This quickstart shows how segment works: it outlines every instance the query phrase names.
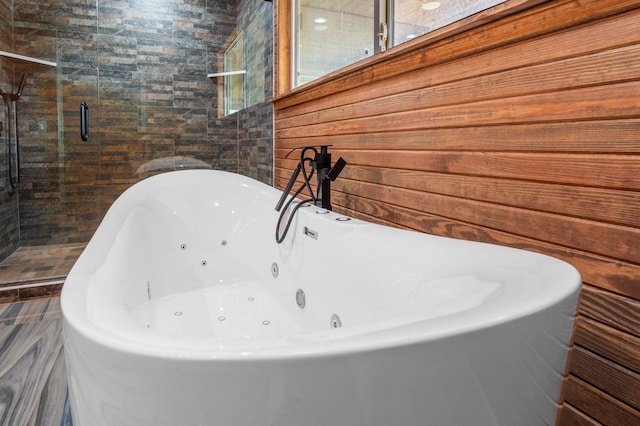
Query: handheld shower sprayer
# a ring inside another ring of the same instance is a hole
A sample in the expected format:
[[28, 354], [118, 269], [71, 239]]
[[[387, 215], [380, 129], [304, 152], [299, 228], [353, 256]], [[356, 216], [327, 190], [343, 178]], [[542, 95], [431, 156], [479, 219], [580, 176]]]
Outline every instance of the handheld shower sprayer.
[[26, 73], [23, 73], [17, 90], [15, 93], [7, 93], [3, 92], [0, 88], [0, 95], [3, 99], [4, 103], [7, 104], [10, 102], [18, 101], [20, 99], [26, 80]]
[[[18, 119], [17, 102], [20, 98], [26, 81], [26, 73], [23, 73], [16, 93], [6, 93], [0, 90], [0, 96], [2, 97], [6, 113], [8, 139], [7, 137], [6, 153], [8, 166], [7, 169], [7, 178], [9, 185], [7, 191], [11, 196], [18, 187], [20, 180], [20, 145]], [[12, 153], [12, 145], [15, 145], [15, 153]], [[13, 108], [10, 107], [13, 102]]]
[[[304, 147], [300, 147], [294, 148], [288, 152], [285, 156], [286, 159], [290, 154], [299, 149], [301, 150], [300, 160], [297, 165], [292, 175], [285, 188], [281, 197], [276, 206], [276, 211], [280, 211], [284, 202], [291, 191], [292, 188], [301, 172], [303, 172], [304, 185], [300, 187], [286, 204], [285, 211], [296, 196], [297, 197], [304, 188], [308, 188], [311, 198], [309, 201], [315, 201], [315, 197], [311, 188], [309, 182], [314, 173], [314, 166], [308, 174], [305, 165], [306, 162], [312, 163], [318, 154], [317, 150], [312, 146], [306, 146]], [[313, 151], [315, 157], [311, 158], [306, 156], [307, 151]]]
[[294, 171], [283, 192], [275, 208], [276, 211], [280, 211], [284, 203], [299, 175], [301, 170], [301, 164], [299, 163]]

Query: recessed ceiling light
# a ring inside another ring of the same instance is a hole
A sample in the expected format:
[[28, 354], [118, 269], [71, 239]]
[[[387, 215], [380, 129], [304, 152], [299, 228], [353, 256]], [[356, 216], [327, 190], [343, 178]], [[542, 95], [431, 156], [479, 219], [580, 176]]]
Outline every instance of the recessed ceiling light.
[[422, 9], [427, 10], [434, 10], [441, 6], [441, 2], [437, 1], [423, 1], [422, 5]]
[[315, 18], [314, 21], [317, 24], [324, 24], [328, 21], [327, 20], [326, 18], [318, 17], [320, 18]]

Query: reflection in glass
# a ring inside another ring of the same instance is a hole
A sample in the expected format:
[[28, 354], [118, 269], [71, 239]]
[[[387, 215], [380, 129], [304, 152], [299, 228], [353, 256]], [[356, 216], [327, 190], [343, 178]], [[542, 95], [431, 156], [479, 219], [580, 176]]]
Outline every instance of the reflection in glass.
[[393, 46], [414, 38], [450, 24], [488, 8], [504, 2], [504, 0], [395, 0], [393, 10]]
[[350, 64], [373, 54], [374, 38], [374, 0], [359, 0], [355, 1], [339, 0], [328, 1], [322, 0], [295, 0], [296, 27], [294, 32], [295, 43], [294, 86], [298, 86]]
[[[225, 105], [225, 115], [234, 113], [244, 108], [245, 106], [244, 74], [232, 74], [224, 77]], [[245, 69], [244, 50], [244, 36], [241, 32], [231, 44], [225, 53], [224, 58], [224, 68], [225, 72], [233, 72]]]
[[[374, 54], [445, 26], [504, 2], [507, 0], [310, 0], [294, 0], [294, 22], [293, 88], [301, 85]], [[389, 28], [389, 35], [379, 48], [378, 33]]]

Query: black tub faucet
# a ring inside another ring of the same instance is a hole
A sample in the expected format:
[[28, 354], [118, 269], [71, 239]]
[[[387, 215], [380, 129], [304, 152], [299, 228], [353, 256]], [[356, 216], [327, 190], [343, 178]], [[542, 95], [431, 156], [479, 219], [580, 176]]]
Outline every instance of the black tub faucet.
[[[332, 167], [331, 162], [331, 155], [328, 151], [329, 144], [319, 146], [306, 146], [294, 148], [286, 154], [285, 158], [298, 149], [301, 151], [300, 159], [277, 204], [275, 210], [281, 213], [279, 217], [276, 229], [276, 242], [281, 243], [284, 239], [296, 211], [304, 204], [310, 203], [328, 210], [332, 210], [331, 201], [331, 182], [335, 180], [347, 164], [341, 156]], [[282, 235], [280, 237], [280, 226], [285, 213], [292, 202], [305, 188], [310, 198], [305, 199], [296, 205], [290, 215]], [[297, 191], [292, 194], [288, 201], [286, 201], [301, 172], [302, 173], [303, 183]], [[315, 173], [316, 177], [316, 192], [311, 188], [310, 181]]]
[[341, 156], [332, 167], [331, 162], [331, 155], [328, 151], [328, 145], [322, 145], [320, 148], [320, 152], [316, 152], [315, 158], [311, 166], [316, 170], [317, 182], [317, 191], [315, 203], [318, 206], [328, 210], [332, 210], [331, 201], [331, 182], [335, 180], [347, 164]]

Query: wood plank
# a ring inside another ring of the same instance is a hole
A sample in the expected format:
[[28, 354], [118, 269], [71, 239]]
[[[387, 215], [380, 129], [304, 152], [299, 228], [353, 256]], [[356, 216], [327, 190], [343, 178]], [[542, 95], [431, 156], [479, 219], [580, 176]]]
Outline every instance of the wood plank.
[[[637, 1], [628, 1], [604, 2], [597, 0], [583, 0], [579, 4], [569, 1], [558, 1], [548, 2], [537, 8], [533, 8], [512, 17], [491, 23], [479, 29], [454, 37], [450, 40], [443, 41], [442, 45], [452, 45], [448, 50], [441, 52], [444, 58], [448, 58], [462, 56], [470, 52], [475, 53], [478, 49], [472, 46], [485, 45], [502, 46], [513, 43], [520, 42], [524, 39], [534, 37], [539, 37], [549, 33], [588, 23], [590, 27], [594, 25], [594, 21], [639, 7]], [[555, 49], [558, 55], [563, 56], [562, 46], [556, 46]], [[438, 45], [432, 46], [428, 50], [437, 52]], [[408, 69], [404, 63], [401, 68]]]
[[[348, 104], [330, 108], [324, 108], [321, 102], [312, 104], [314, 111], [285, 118], [279, 114], [276, 129], [294, 127], [302, 121], [307, 125], [339, 120], [345, 117], [351, 118], [377, 116], [411, 110], [432, 108], [453, 103], [459, 104], [484, 100], [508, 98], [516, 94], [520, 96], [535, 93], [544, 93], [597, 85], [610, 84], [640, 79], [640, 44], [578, 57], [522, 68], [518, 68], [441, 84], [436, 83], [439, 74], [446, 75], [450, 81], [459, 65], [456, 61], [404, 75], [399, 79], [402, 83], [401, 87], [394, 87], [394, 93], [386, 96], [370, 87], [363, 87], [362, 92], [379, 94], [378, 97], [368, 100], [360, 100], [357, 92], [351, 91]], [[505, 67], [512, 66], [510, 58], [501, 58], [499, 62]], [[538, 53], [534, 51], [529, 53], [532, 63], [536, 61]], [[519, 50], [519, 57], [528, 56]], [[424, 89], [415, 86], [424, 86], [425, 82], [429, 83]], [[598, 72], [604, 68], [608, 69], [606, 73]], [[392, 82], [385, 82], [388, 86]]]
[[351, 119], [347, 116], [337, 122], [310, 124], [300, 119], [295, 127], [276, 130], [276, 138], [284, 138], [333, 135], [338, 134], [356, 134], [377, 133], [391, 129], [395, 131], [403, 131], [449, 127], [465, 127], [486, 125], [585, 120], [632, 118], [637, 118], [640, 114], [640, 81], [609, 85], [602, 87], [592, 87], [490, 100], [457, 105], [450, 105], [424, 109], [420, 109], [372, 117], [366, 117]]
[[570, 375], [566, 388], [566, 401], [573, 406], [578, 407], [585, 413], [599, 422], [610, 425], [629, 425], [640, 424], [640, 413], [632, 408], [579, 379]]
[[640, 372], [640, 338], [636, 337], [584, 317], [580, 315], [576, 321], [575, 336], [575, 344], [583, 347], [624, 367], [637, 373]]
[[525, 208], [540, 211], [628, 226], [640, 227], [640, 215], [635, 214], [640, 210], [640, 193], [633, 191], [621, 191], [608, 189], [534, 182], [489, 177], [469, 176], [396, 169], [369, 167], [350, 164], [339, 177], [346, 179], [361, 181], [388, 187], [396, 187], [422, 191], [480, 201], [485, 201], [508, 206]]
[[564, 217], [560, 215], [494, 204], [481, 201], [470, 200], [400, 188], [388, 188], [373, 184], [342, 179], [334, 184], [336, 189], [351, 194], [355, 197], [363, 196], [418, 211], [422, 211], [467, 223], [475, 224], [523, 236], [595, 253], [618, 259], [640, 264], [640, 230], [634, 228], [608, 224], [589, 220]]
[[505, 152], [524, 151], [531, 152], [612, 153], [640, 153], [637, 133], [640, 126], [640, 119], [621, 119], [619, 120], [598, 120], [583, 122], [569, 122], [541, 123], [452, 128], [440, 128], [411, 131], [396, 131], [392, 129], [384, 132], [348, 135], [336, 135], [310, 136], [279, 139], [275, 153], [282, 158], [292, 147], [327, 144], [332, 145], [332, 149], [367, 150], [385, 150], [391, 147], [395, 150], [420, 150], [424, 149], [446, 151], [496, 151]]
[[291, 88], [291, 71], [292, 45], [293, 39], [292, 35], [291, 14], [291, 8], [288, 2], [273, 2], [274, 14], [273, 18], [275, 39], [274, 51], [275, 55], [274, 60], [274, 69], [275, 73], [274, 78], [275, 85], [274, 90], [276, 94], [288, 92]]
[[[351, 165], [431, 172], [533, 181], [569, 185], [574, 185], [623, 190], [640, 190], [640, 162], [637, 155], [564, 154], [526, 153], [466, 152], [402, 151], [391, 150], [385, 151], [343, 151], [334, 149], [332, 154], [336, 157], [341, 156]], [[294, 169], [296, 162], [293, 158], [285, 159], [275, 157], [276, 167]]]
[[580, 313], [584, 316], [640, 338], [640, 301], [631, 299], [620, 295], [614, 294], [586, 285], [583, 289], [580, 300]]
[[597, 426], [602, 424], [589, 417], [580, 411], [576, 408], [569, 404], [565, 403], [560, 408], [557, 421], [556, 422], [556, 426]]
[[[395, 181], [388, 176], [397, 172], [388, 170], [386, 183], [381, 183], [381, 179], [352, 180], [353, 176], [360, 177], [353, 168], [358, 166], [350, 165], [351, 170], [345, 170], [345, 175], [334, 184], [334, 189], [349, 193], [353, 197], [366, 197], [420, 211], [426, 209], [429, 213], [470, 223], [481, 224], [499, 229], [567, 245], [586, 250], [592, 244], [602, 247], [599, 252], [604, 255], [639, 263], [640, 246], [638, 230], [625, 226], [595, 221], [588, 213], [589, 208], [620, 208], [619, 216], [637, 219], [633, 213], [634, 207], [640, 204], [640, 195], [636, 192], [622, 192], [615, 194], [609, 190], [599, 190], [591, 188], [576, 189], [577, 197], [567, 188], [557, 189], [553, 198], [545, 196], [545, 186], [528, 182], [514, 182], [473, 177], [426, 174], [409, 171], [401, 173], [401, 179]], [[603, 204], [589, 205], [579, 194], [598, 192]], [[278, 173], [276, 177], [276, 186], [288, 181], [287, 172], [283, 177]], [[516, 224], [524, 218], [529, 225], [525, 231]], [[583, 220], [576, 215], [586, 205]], [[607, 203], [619, 195], [616, 206]], [[571, 213], [571, 217], [563, 217], [561, 213]], [[405, 183], [408, 177], [412, 178], [411, 183]], [[577, 206], [573, 209], [569, 208], [573, 202]], [[520, 189], [520, 197], [516, 189]], [[609, 244], [599, 239], [605, 239]], [[486, 195], [490, 192], [495, 195]]]
[[[468, 151], [464, 152], [387, 150], [371, 151], [357, 151], [332, 149], [335, 156], [342, 156], [353, 166], [380, 168], [385, 167], [396, 169], [469, 175], [529, 180], [543, 182], [623, 189], [638, 189], [639, 178], [629, 174], [637, 173], [637, 156], [623, 155], [600, 155], [541, 153], [480, 152]], [[293, 157], [288, 160], [282, 159], [281, 151], [276, 150], [276, 158], [278, 165], [286, 168], [288, 162], [292, 169], [296, 165]]]
[[573, 350], [571, 361], [571, 374], [577, 377], [603, 391], [615, 398], [622, 401], [637, 410], [640, 409], [640, 374], [631, 371], [579, 346], [575, 346]]

